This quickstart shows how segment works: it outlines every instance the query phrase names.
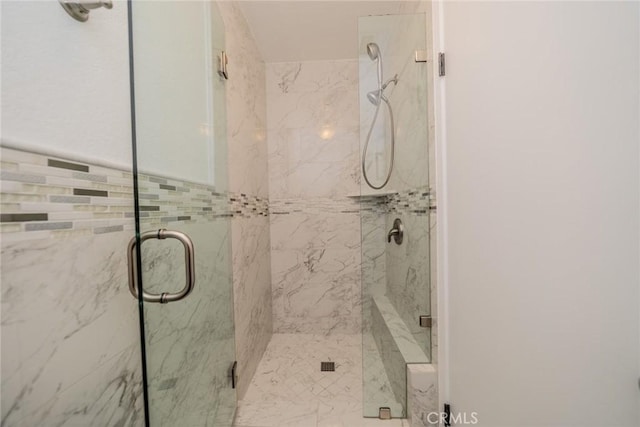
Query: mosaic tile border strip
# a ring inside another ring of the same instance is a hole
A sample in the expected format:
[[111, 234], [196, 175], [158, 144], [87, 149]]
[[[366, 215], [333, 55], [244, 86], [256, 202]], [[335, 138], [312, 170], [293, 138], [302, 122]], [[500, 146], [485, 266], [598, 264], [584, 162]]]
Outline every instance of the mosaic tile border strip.
[[0, 146], [1, 164], [0, 229], [3, 234], [24, 232], [31, 237], [44, 237], [101, 234], [133, 229], [133, 174], [129, 171], [99, 166]]
[[269, 206], [268, 199], [253, 196], [242, 193], [234, 193], [218, 192], [213, 186], [144, 174], [139, 174], [140, 208], [141, 223], [146, 227], [155, 226], [162, 226], [179, 221], [192, 222], [211, 221], [222, 218], [246, 218], [269, 215]]
[[269, 199], [248, 195], [244, 193], [231, 193], [229, 196], [229, 201], [234, 217], [241, 217], [246, 218], [256, 216], [269, 216], [271, 208], [270, 207]]
[[435, 205], [432, 200], [432, 194], [429, 187], [422, 187], [401, 192], [388, 196], [387, 201], [387, 212], [392, 213], [400, 213], [418, 215], [418, 216], [429, 215], [430, 212]]
[[425, 216], [435, 211], [435, 199], [433, 194], [428, 187], [422, 187], [395, 193], [377, 196], [367, 196], [361, 198], [361, 209], [381, 214], [395, 213], [421, 216]]
[[[4, 235], [26, 232], [32, 237], [102, 234], [134, 229], [133, 175], [131, 171], [108, 167], [0, 146], [1, 166], [0, 230]], [[213, 186], [142, 173], [139, 177], [141, 221], [146, 226], [166, 226], [174, 222], [212, 221], [222, 218], [250, 218], [256, 216], [282, 215], [299, 212], [315, 213], [356, 214], [363, 210], [379, 213], [401, 213], [419, 215], [427, 215], [436, 208], [428, 187], [409, 190], [384, 196], [298, 199], [267, 199], [241, 193], [218, 192]]]
[[323, 213], [346, 214], [356, 214], [360, 212], [360, 203], [356, 199], [345, 197], [347, 198], [321, 198], [299, 199], [278, 199], [270, 200], [270, 211], [272, 215], [281, 215], [295, 213]]
[[301, 212], [308, 213], [325, 213], [342, 214], [359, 213], [364, 210], [380, 214], [397, 213], [424, 216], [435, 210], [435, 204], [433, 196], [428, 187], [423, 187], [395, 193], [367, 196], [361, 196], [337, 198], [285, 199], [270, 200], [270, 210], [272, 215], [281, 215]]
[[[102, 234], [134, 229], [133, 175], [131, 171], [118, 169], [5, 147], [0, 147], [1, 164], [0, 179], [0, 230], [5, 236], [25, 232], [28, 238], [77, 235]], [[269, 216], [269, 200], [241, 193], [237, 194], [218, 192], [212, 186], [141, 173], [139, 177], [141, 208], [141, 219], [145, 225], [163, 225], [177, 221], [207, 221], [229, 217]]]

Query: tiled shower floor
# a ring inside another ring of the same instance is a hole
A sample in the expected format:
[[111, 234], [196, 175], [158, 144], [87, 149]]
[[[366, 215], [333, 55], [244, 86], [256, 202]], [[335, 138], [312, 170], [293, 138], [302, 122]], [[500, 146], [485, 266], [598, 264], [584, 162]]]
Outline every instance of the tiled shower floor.
[[[381, 420], [362, 417], [362, 337], [358, 335], [336, 335], [327, 337], [319, 335], [291, 334], [274, 334], [260, 363], [244, 399], [239, 402], [235, 427], [399, 427], [408, 426], [405, 420]], [[335, 361], [335, 372], [320, 372], [321, 361]]]

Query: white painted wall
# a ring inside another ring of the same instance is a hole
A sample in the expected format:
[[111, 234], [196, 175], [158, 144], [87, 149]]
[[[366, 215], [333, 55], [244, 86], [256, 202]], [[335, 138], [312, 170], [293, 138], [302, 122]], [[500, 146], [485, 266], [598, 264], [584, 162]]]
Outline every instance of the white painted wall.
[[448, 342], [449, 384], [442, 389], [456, 412], [477, 411], [482, 426], [640, 426], [639, 355], [639, 233], [640, 229], [639, 126], [639, 53], [640, 3], [579, 2], [447, 2], [442, 6], [444, 46], [447, 55], [446, 98], [446, 160], [440, 165], [447, 199], [439, 199], [444, 226], [448, 281]]
[[96, 10], [85, 24], [75, 21], [63, 9], [57, 1], [2, 1], [2, 101], [2, 140], [25, 147], [33, 147], [75, 156], [88, 157], [122, 165], [131, 165], [131, 149], [127, 20], [126, 1], [115, 1], [112, 10]]

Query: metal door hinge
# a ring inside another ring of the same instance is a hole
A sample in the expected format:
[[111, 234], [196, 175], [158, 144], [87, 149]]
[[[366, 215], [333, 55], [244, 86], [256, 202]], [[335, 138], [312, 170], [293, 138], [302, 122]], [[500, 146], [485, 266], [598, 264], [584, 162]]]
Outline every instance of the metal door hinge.
[[429, 315], [420, 315], [419, 318], [419, 326], [423, 328], [431, 328], [432, 326], [432, 317]]
[[229, 78], [227, 66], [228, 66], [228, 59], [227, 55], [225, 51], [222, 51], [220, 55], [219, 57], [218, 55], [218, 73], [221, 77], [225, 79], [225, 80]]
[[382, 420], [389, 420], [393, 417], [391, 415], [391, 411], [390, 407], [379, 407], [379, 419]]
[[444, 52], [440, 52], [438, 55], [439, 67], [439, 76], [445, 76], [446, 71], [445, 66], [445, 54]]
[[446, 427], [450, 427], [451, 425], [451, 411], [450, 404], [446, 403], [444, 404], [443, 415], [444, 413], [443, 420], [443, 425]]
[[234, 390], [237, 386], [238, 382], [237, 367], [237, 361], [234, 361], [230, 370], [231, 384]]

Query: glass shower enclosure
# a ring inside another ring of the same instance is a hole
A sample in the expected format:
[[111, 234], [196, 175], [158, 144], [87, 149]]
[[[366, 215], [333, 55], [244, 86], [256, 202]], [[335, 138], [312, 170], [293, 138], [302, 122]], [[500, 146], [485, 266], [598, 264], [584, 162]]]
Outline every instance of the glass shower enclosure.
[[235, 355], [230, 247], [230, 210], [227, 190], [225, 90], [224, 78], [218, 74], [218, 63], [224, 49], [224, 27], [215, 3], [207, 1], [172, 2], [133, 1], [129, 4], [134, 151], [136, 236], [129, 247], [133, 268], [130, 272], [130, 289], [139, 299], [143, 350], [146, 426], [231, 426], [236, 406], [233, 370]]
[[[378, 186], [385, 181], [392, 156], [391, 138], [395, 136], [395, 161], [388, 184], [380, 189], [373, 189], [362, 178], [360, 195], [361, 207], [363, 324], [363, 408], [365, 417], [382, 417], [405, 418], [407, 414], [407, 364], [431, 362], [430, 243], [430, 203], [431, 193], [429, 179], [428, 84], [430, 66], [427, 62], [426, 15], [414, 14], [363, 17], [359, 19], [359, 43], [360, 153], [368, 142], [368, 148], [362, 160], [369, 180]], [[382, 80], [378, 81], [378, 59], [366, 49], [373, 44], [382, 62]], [[381, 82], [385, 86], [383, 104], [376, 92]], [[390, 112], [385, 103], [389, 104], [394, 120], [390, 116]]]

